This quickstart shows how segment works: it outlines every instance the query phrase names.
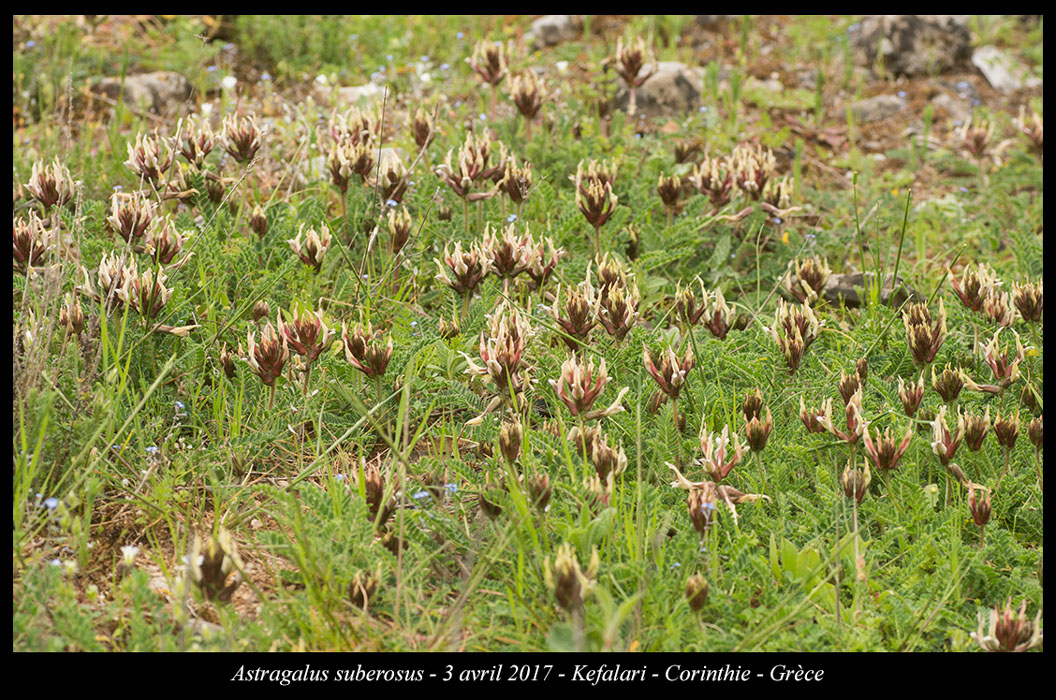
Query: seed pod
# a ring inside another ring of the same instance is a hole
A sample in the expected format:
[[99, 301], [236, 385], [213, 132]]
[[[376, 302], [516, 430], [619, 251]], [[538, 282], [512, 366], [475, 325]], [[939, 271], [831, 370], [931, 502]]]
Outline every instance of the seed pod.
[[374, 573], [360, 570], [356, 572], [349, 586], [349, 599], [353, 606], [366, 611], [379, 585], [379, 577]]
[[233, 379], [236, 372], [235, 358], [226, 345], [225, 345], [220, 354], [220, 362], [223, 370], [228, 379]]
[[991, 513], [991, 495], [989, 489], [985, 489], [981, 497], [977, 497], [975, 489], [975, 485], [969, 482], [968, 487], [969, 492], [968, 503], [973, 520], [977, 526], [982, 527], [988, 523]]
[[64, 304], [59, 313], [59, 325], [63, 327], [68, 334], [75, 335], [79, 335], [83, 329], [84, 321], [84, 314], [79, 303], [75, 298], [72, 293], [68, 293], [65, 298]]
[[595, 587], [600, 561], [596, 547], [592, 550], [591, 559], [585, 571], [581, 566], [572, 545], [566, 542], [559, 547], [553, 565], [548, 558], [544, 567], [544, 576], [547, 586], [551, 588], [559, 605], [567, 611], [580, 609]]
[[1029, 423], [1028, 428], [1028, 437], [1037, 450], [1041, 450], [1043, 446], [1043, 416], [1038, 416]]
[[685, 590], [685, 594], [690, 608], [694, 611], [698, 611], [702, 609], [706, 601], [708, 594], [708, 583], [701, 574], [696, 573], [687, 580]]
[[251, 230], [255, 232], [261, 240], [266, 236], [269, 223], [264, 209], [257, 203], [252, 211], [249, 218], [249, 223]]
[[259, 300], [254, 306], [252, 310], [253, 322], [259, 322], [261, 319], [266, 318], [270, 315], [270, 308], [267, 302], [263, 300]]
[[498, 439], [499, 451], [507, 462], [512, 465], [516, 461], [521, 449], [523, 434], [521, 426], [519, 421], [510, 423], [504, 423], [500, 431]]
[[535, 507], [541, 511], [546, 511], [551, 497], [551, 488], [548, 474], [544, 473], [540, 473], [529, 481], [528, 488], [531, 502]]

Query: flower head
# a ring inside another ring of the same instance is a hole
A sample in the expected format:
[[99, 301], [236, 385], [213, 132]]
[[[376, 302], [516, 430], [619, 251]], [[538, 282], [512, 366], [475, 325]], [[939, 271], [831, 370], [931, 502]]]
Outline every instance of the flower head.
[[1016, 351], [1014, 357], [1009, 350], [1003, 349], [998, 341], [1003, 328], [999, 328], [987, 346], [980, 343], [979, 347], [1000, 388], [1006, 388], [1019, 379], [1019, 366], [1025, 357], [1025, 350], [1019, 336], [1015, 331], [1011, 331], [1015, 338], [1015, 345]]
[[76, 185], [71, 176], [68, 168], [57, 159], [46, 166], [42, 161], [35, 162], [32, 168], [30, 179], [26, 186], [31, 195], [47, 210], [54, 206], [63, 206], [72, 199]]
[[630, 390], [627, 386], [621, 389], [615, 401], [607, 408], [600, 410], [592, 410], [593, 405], [609, 381], [606, 369], [606, 360], [602, 359], [600, 367], [595, 366], [592, 359], [588, 364], [576, 356], [572, 356], [563, 363], [561, 375], [558, 379], [549, 381], [557, 394], [569, 409], [573, 416], [580, 416], [585, 420], [593, 420], [612, 415], [624, 410], [621, 402], [624, 395]]
[[153, 184], [155, 188], [159, 187], [162, 174], [169, 169], [173, 162], [173, 153], [167, 139], [159, 138], [156, 133], [153, 137], [139, 133], [134, 142], [127, 144], [128, 159], [124, 164], [130, 168], [136, 175]]
[[[218, 534], [212, 536], [204, 543], [201, 537], [196, 535], [191, 555], [188, 561], [188, 571], [190, 580], [199, 587], [207, 600], [229, 601], [240, 584], [243, 564], [233, 540], [228, 532], [221, 528]], [[233, 573], [232, 581], [228, 582], [228, 578]]]
[[388, 336], [387, 343], [380, 329], [376, 332], [368, 321], [366, 325], [357, 324], [350, 335], [346, 326], [342, 324], [342, 334], [343, 346], [346, 360], [355, 368], [368, 377], [375, 378], [384, 375], [393, 353], [394, 347], [392, 337]]
[[802, 304], [811, 304], [818, 299], [831, 274], [831, 270], [823, 258], [816, 257], [808, 258], [802, 261], [798, 257], [789, 263], [786, 273], [782, 280], [782, 286], [784, 290]]
[[21, 271], [40, 264], [47, 252], [53, 246], [53, 233], [47, 229], [35, 210], [30, 210], [28, 220], [13, 218], [13, 261], [15, 268]]
[[721, 434], [711, 432], [705, 428], [700, 435], [700, 445], [703, 456], [703, 463], [704, 469], [709, 478], [717, 484], [727, 477], [730, 472], [740, 461], [746, 452], [746, 445], [740, 442], [739, 434], [734, 432], [731, 444], [729, 426], [724, 426]]
[[661, 360], [659, 368], [650, 353], [649, 349], [643, 344], [643, 361], [646, 369], [657, 383], [663, 393], [672, 399], [677, 399], [683, 385], [687, 381], [688, 374], [695, 364], [691, 349], [688, 345], [681, 361], [670, 346], [659, 355]]
[[905, 415], [912, 417], [916, 412], [920, 404], [924, 394], [924, 373], [922, 371], [916, 382], [912, 384], [906, 384], [900, 376], [898, 379], [898, 395], [904, 409]]
[[1024, 320], [1029, 323], [1040, 323], [1042, 319], [1043, 307], [1043, 279], [1036, 283], [1018, 284], [1013, 285], [1012, 298], [1015, 306]]
[[543, 103], [545, 97], [542, 82], [533, 71], [529, 70], [523, 73], [513, 77], [509, 80], [509, 92], [518, 111], [527, 119], [531, 120], [537, 115]]
[[475, 45], [470, 61], [470, 65], [486, 84], [494, 86], [498, 85], [506, 75], [507, 67], [502, 42], [482, 40]]
[[458, 293], [463, 294], [472, 292], [489, 273], [490, 267], [484, 252], [479, 245], [475, 244], [463, 249], [461, 242], [456, 242], [452, 253], [445, 242], [443, 260], [435, 260], [440, 272], [436, 278]]
[[257, 343], [255, 334], [251, 329], [247, 334], [248, 351], [247, 360], [250, 367], [260, 378], [266, 386], [273, 386], [275, 381], [282, 373], [285, 364], [290, 356], [289, 349], [285, 335], [279, 334], [269, 321], [261, 333], [261, 341]]
[[998, 606], [992, 609], [989, 616], [989, 630], [984, 630], [983, 613], [978, 614], [978, 630], [970, 635], [984, 650], [994, 652], [1021, 652], [1026, 651], [1040, 644], [1043, 638], [1043, 631], [1040, 624], [1040, 608], [1034, 620], [1030, 621], [1026, 616], [1026, 600], [1022, 603], [1017, 613], [1012, 607], [1010, 598], [1002, 611]]
[[588, 271], [588, 279], [574, 287], [567, 287], [566, 301], [562, 304], [562, 285], [558, 286], [553, 303], [550, 308], [551, 316], [565, 334], [560, 336], [570, 350], [576, 351], [597, 323], [600, 301], [590, 280]]
[[944, 466], [948, 465], [954, 456], [965, 433], [965, 419], [963, 414], [959, 414], [956, 428], [952, 433], [947, 425], [946, 418], [947, 408], [944, 404], [939, 409], [932, 423], [933, 440], [931, 444], [933, 453], [939, 458], [940, 463]]
[[655, 68], [642, 74], [642, 69], [648, 59], [646, 47], [644, 42], [639, 36], [632, 44], [624, 45], [622, 38], [618, 38], [615, 58], [617, 66], [617, 71], [629, 88], [638, 88], [655, 73]]
[[925, 304], [910, 304], [903, 313], [904, 324], [907, 334], [909, 349], [914, 362], [919, 366], [931, 363], [944, 342], [947, 334], [946, 315], [942, 299], [940, 299], [937, 316], [933, 319], [931, 313]]
[[874, 442], [866, 424], [863, 431], [865, 451], [879, 472], [893, 470], [908, 447], [912, 436], [912, 428], [908, 428], [901, 441], [897, 441], [896, 435], [888, 427]]
[[242, 117], [232, 114], [223, 120], [220, 140], [222, 146], [237, 162], [242, 163], [253, 159], [262, 145], [262, 133], [258, 126], [255, 116], [251, 115]]
[[863, 471], [848, 465], [840, 476], [840, 485], [846, 498], [854, 498], [860, 504], [871, 481], [871, 475], [868, 461], [866, 460]]
[[983, 415], [971, 414], [965, 414], [965, 435], [964, 439], [966, 444], [970, 450], [975, 451], [981, 449], [982, 443], [990, 429], [991, 425], [990, 416], [990, 407], [987, 406]]
[[995, 288], [999, 283], [998, 279], [989, 266], [984, 263], [979, 263], [977, 267], [967, 266], [963, 269], [959, 278], [950, 273], [950, 280], [951, 286], [963, 305], [971, 311], [978, 312], [982, 311], [984, 299], [991, 289]]
[[320, 229], [317, 233], [314, 227], [309, 227], [305, 233], [306, 223], [301, 223], [296, 237], [287, 241], [291, 248], [298, 256], [304, 264], [312, 267], [317, 273], [321, 267], [322, 263], [332, 241], [332, 234], [325, 222], [320, 224]]
[[289, 348], [306, 359], [310, 363], [315, 361], [327, 347], [333, 336], [333, 331], [325, 324], [321, 309], [314, 312], [305, 309], [298, 304], [292, 309], [292, 313], [288, 314], [289, 322], [284, 322], [280, 311], [278, 318], [278, 330], [283, 336]]

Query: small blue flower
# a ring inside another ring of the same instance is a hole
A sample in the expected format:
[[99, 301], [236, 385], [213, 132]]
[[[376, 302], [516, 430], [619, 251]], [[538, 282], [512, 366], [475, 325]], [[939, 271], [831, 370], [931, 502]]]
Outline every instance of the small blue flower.
[[48, 563], [52, 566], [57, 567], [61, 567], [62, 563], [61, 560], [56, 558], [52, 560]]
[[982, 102], [978, 99], [973, 99], [971, 102], [972, 106], [979, 106], [981, 103]]
[[446, 71], [450, 70], [450, 66], [447, 62], [440, 64], [439, 69], [442, 71]]
[[400, 205], [399, 204], [399, 203], [394, 200], [390, 199], [386, 201], [386, 206], [394, 208]]
[[369, 279], [369, 275], [365, 273], [361, 276], [363, 280], [367, 280]]
[[460, 31], [456, 33], [456, 37], [457, 39], [461, 39], [464, 38], [464, 33]]
[[674, 562], [671, 566], [670, 568], [673, 570], [673, 569], [680, 568], [680, 562]]
[[897, 92], [897, 96], [900, 98], [905, 98], [908, 94], [905, 90], [901, 90]]
[[708, 107], [706, 106], [702, 106], [698, 108], [698, 111], [703, 114], [708, 112]]
[[54, 497], [50, 497], [44, 501], [44, 505], [50, 510], [56, 509], [59, 503], [58, 499]]
[[445, 484], [445, 488], [451, 493], [457, 493], [459, 489], [457, 484], [453, 483]]
[[378, 71], [378, 72], [382, 73], [385, 73], [386, 71], [386, 66], [379, 66]]
[[859, 30], [861, 26], [860, 23], [856, 23], [849, 25], [847, 29], [848, 33], [855, 33]]
[[383, 77], [381, 73], [377, 72], [375, 72], [371, 74], [371, 80], [374, 81], [381, 79]]
[[[771, 219], [772, 223], [778, 224], [782, 224], [782, 219], [778, 217], [774, 217]], [[733, 257], [732, 254], [731, 257]]]
[[387, 56], [386, 54], [386, 59], [391, 62], [392, 60], [393, 62], [393, 56], [392, 54], [388, 54]]
[[176, 408], [180, 410], [184, 410], [185, 406], [181, 401], [176, 401], [175, 404]]
[[416, 327], [418, 324], [418, 322], [416, 321], [411, 321], [410, 324], [411, 327]]
[[35, 47], [36, 43], [36, 42], [32, 40], [28, 40], [25, 45], [27, 49], [29, 49]]
[[510, 214], [507, 218], [507, 222], [512, 223], [517, 221], [517, 215], [515, 214]]
[[715, 504], [711, 502], [705, 502], [702, 506], [702, 511], [705, 509], [712, 511], [715, 509]]
[[421, 490], [413, 494], [413, 498], [420, 500], [429, 496], [429, 492], [425, 490]]
[[427, 63], [430, 61], [430, 57], [426, 55], [422, 55], [419, 60], [423, 63]]
[[479, 119], [483, 121], [486, 121], [487, 117], [487, 115], [483, 113], [480, 113], [479, 115]]
[[120, 446], [116, 444], [114, 444], [110, 447], [114, 450], [119, 450], [120, 448]]
[[211, 65], [207, 67], [207, 72], [214, 72], [218, 69], [216, 65]]
[[459, 100], [455, 102], [454, 105], [456, 108], [461, 106], [463, 101]]
[[119, 184], [113, 186], [113, 191], [118, 192], [122, 191], [123, 187], [123, 186]]
[[969, 189], [965, 187], [962, 186], [958, 189], [962, 192], [965, 193], [969, 192]]
[[150, 454], [154, 455], [158, 454], [159, 450], [158, 446], [153, 445], [146, 447], [146, 452]]
[[342, 473], [338, 473], [334, 477], [336, 481], [343, 481], [347, 479], [346, 475]]
[[267, 71], [260, 76], [260, 80], [263, 81], [268, 81], [272, 80], [272, 76]]
[[956, 86], [959, 91], [964, 91], [968, 90], [970, 86], [968, 82], [962, 80], [957, 83]]
[[235, 44], [228, 42], [223, 46], [223, 50], [228, 51], [230, 51], [236, 48]]

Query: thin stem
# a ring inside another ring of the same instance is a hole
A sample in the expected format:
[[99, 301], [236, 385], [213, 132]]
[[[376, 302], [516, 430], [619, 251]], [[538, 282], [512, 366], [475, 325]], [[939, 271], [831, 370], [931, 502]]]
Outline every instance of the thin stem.
[[581, 652], [585, 651], [585, 617], [582, 603], [574, 607], [570, 610], [570, 614], [572, 622], [574, 646], [577, 652]]
[[762, 475], [763, 483], [763, 493], [769, 494], [769, 490], [765, 471], [765, 467], [762, 462], [760, 452], [753, 451], [753, 453], [757, 467]]
[[671, 399], [672, 401], [673, 424], [676, 434], [676, 465], [681, 469], [682, 467], [681, 456], [681, 434], [679, 422], [678, 403], [677, 397]]
[[852, 500], [854, 549], [855, 580], [854, 587], [854, 602], [853, 607], [852, 620], [857, 619], [858, 609], [858, 577], [859, 555], [858, 535], [859, 529], [857, 511], [857, 498]]
[[1011, 449], [1006, 447], [1004, 451], [1005, 454], [1003, 470], [993, 491], [995, 495], [1000, 488], [1002, 482], [1009, 468], [1010, 462]]

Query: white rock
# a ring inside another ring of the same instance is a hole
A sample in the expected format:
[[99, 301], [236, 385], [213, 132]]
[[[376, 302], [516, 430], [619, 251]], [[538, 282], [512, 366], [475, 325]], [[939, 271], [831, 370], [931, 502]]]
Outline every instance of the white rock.
[[1008, 93], [1026, 87], [1036, 87], [1042, 84], [1042, 80], [1029, 75], [1029, 71], [1010, 56], [991, 45], [978, 48], [972, 55], [972, 63], [983, 75], [992, 87], [1001, 92]]

